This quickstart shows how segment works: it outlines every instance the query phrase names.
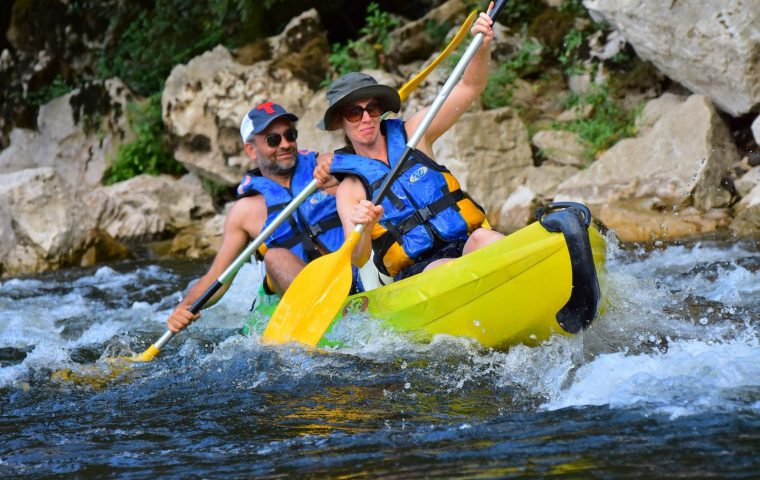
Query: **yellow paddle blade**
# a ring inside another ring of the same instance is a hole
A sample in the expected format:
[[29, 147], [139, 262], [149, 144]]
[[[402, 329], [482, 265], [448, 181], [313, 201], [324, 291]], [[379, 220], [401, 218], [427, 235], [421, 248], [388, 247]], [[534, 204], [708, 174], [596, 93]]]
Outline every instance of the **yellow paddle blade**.
[[85, 366], [75, 371], [67, 368], [53, 372], [51, 378], [56, 381], [65, 382], [69, 382], [88, 386], [97, 389], [104, 387], [118, 379], [123, 379], [125, 374], [129, 371], [133, 363], [149, 362], [161, 351], [154, 345], [152, 345], [140, 354], [128, 357], [124, 356], [109, 358], [104, 359], [104, 362]]
[[338, 312], [350, 290], [352, 279], [351, 254], [361, 234], [355, 230], [336, 252], [321, 257], [311, 262], [299, 273], [281, 299], [262, 336], [263, 341], [267, 343], [283, 343], [294, 341], [308, 345], [315, 346], [329, 326]]
[[454, 51], [467, 35], [468, 31], [478, 14], [477, 10], [473, 10], [469, 15], [454, 37], [447, 46], [438, 56], [438, 57], [412, 79], [400, 88], [398, 92], [403, 102], [408, 96], [428, 75], [439, 64], [453, 51]]

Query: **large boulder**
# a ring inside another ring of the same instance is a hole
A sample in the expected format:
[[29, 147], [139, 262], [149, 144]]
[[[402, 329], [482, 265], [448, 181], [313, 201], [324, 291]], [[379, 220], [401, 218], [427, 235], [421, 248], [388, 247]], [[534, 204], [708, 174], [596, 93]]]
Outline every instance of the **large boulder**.
[[507, 107], [482, 112], [466, 113], [443, 135], [433, 144], [436, 161], [447, 166], [457, 177], [466, 191], [490, 213], [495, 214], [499, 211], [502, 202], [516, 187], [512, 179], [516, 174], [533, 165], [531, 148], [527, 128], [513, 109]]
[[[176, 141], [175, 157], [189, 170], [200, 176], [225, 185], [236, 185], [247, 170], [255, 167], [244, 151], [239, 131], [242, 118], [255, 104], [273, 100], [300, 117], [313, 111], [314, 90], [327, 73], [327, 55], [329, 51], [326, 35], [316, 10], [311, 9], [292, 19], [280, 35], [266, 39], [272, 58], [245, 65], [238, 62], [226, 48], [219, 46], [193, 59], [185, 65], [177, 65], [168, 77], [162, 96], [162, 108], [164, 121]], [[316, 149], [307, 141], [323, 136], [317, 130], [315, 116], [299, 121], [299, 148]]]
[[[721, 187], [721, 180], [726, 171], [740, 159], [728, 129], [709, 100], [702, 95], [692, 95], [687, 100], [663, 114], [657, 122], [640, 137], [622, 140], [607, 151], [590, 167], [564, 182], [558, 188], [556, 200], [572, 200], [586, 202], [608, 227], [616, 228], [627, 222], [625, 214], [612, 214], [617, 210], [646, 210], [663, 221], [692, 206], [696, 211], [704, 213], [715, 207], [725, 207], [729, 200], [729, 193]], [[643, 237], [636, 240], [648, 240], [664, 232], [656, 229], [644, 233]], [[710, 225], [721, 226], [721, 221], [711, 222], [700, 231], [710, 231]]]
[[[241, 120], [251, 107], [259, 103], [270, 100], [279, 103], [297, 115], [302, 114], [314, 93], [305, 82], [293, 76], [291, 72], [281, 69], [271, 69], [271, 62], [264, 61], [248, 66], [237, 63], [226, 48], [219, 46], [195, 58], [185, 65], [179, 65], [173, 69], [166, 83], [162, 96], [162, 108], [164, 121], [177, 143], [174, 155], [186, 168], [199, 176], [225, 185], [237, 185], [246, 171], [254, 166], [243, 150], [243, 146], [239, 131]], [[299, 129], [317, 128], [299, 123]]]
[[696, 93], [707, 96], [723, 110], [735, 116], [749, 112], [760, 103], [760, 34], [758, 28], [760, 21], [760, 10], [756, 3], [738, 0], [671, 1], [651, 0], [584, 0], [584, 5], [596, 19], [602, 19], [620, 31], [640, 57], [653, 63], [659, 70]]
[[0, 174], [0, 275], [5, 276], [46, 271], [69, 265], [87, 266], [108, 258], [122, 258], [130, 253], [124, 247], [116, 243], [106, 234], [97, 230], [95, 221], [82, 206], [81, 199], [50, 166]]
[[756, 185], [734, 208], [735, 217], [730, 226], [732, 232], [738, 235], [753, 235], [757, 236], [760, 232], [760, 185]]
[[130, 241], [155, 238], [174, 233], [191, 226], [196, 222], [214, 215], [214, 206], [210, 195], [204, 191], [198, 178], [190, 173], [178, 180], [168, 175], [153, 176], [149, 175], [141, 175], [113, 185], [94, 189], [85, 196], [84, 201], [100, 229], [106, 231], [113, 237], [119, 240]]
[[115, 78], [101, 82], [91, 83], [47, 103], [40, 108], [37, 120], [37, 131], [15, 128], [10, 135], [11, 145], [0, 153], [0, 172], [10, 172], [28, 168], [52, 167], [70, 188], [84, 190], [89, 189], [101, 184], [103, 177], [120, 145], [133, 139], [134, 135], [125, 116], [127, 102], [133, 99], [132, 93], [121, 80]]

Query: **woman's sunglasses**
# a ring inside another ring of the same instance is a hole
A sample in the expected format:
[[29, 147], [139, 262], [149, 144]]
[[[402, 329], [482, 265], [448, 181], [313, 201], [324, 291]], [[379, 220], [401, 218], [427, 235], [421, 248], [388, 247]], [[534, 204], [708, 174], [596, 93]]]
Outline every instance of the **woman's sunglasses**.
[[275, 148], [279, 146], [281, 142], [283, 137], [289, 142], [294, 142], [297, 138], [298, 131], [294, 128], [289, 128], [282, 133], [273, 133], [266, 136], [265, 140], [268, 146], [272, 148]]
[[344, 108], [341, 113], [346, 120], [353, 123], [361, 120], [365, 111], [373, 118], [380, 116], [382, 114], [380, 105], [376, 102], [370, 102], [364, 107], [357, 105]]

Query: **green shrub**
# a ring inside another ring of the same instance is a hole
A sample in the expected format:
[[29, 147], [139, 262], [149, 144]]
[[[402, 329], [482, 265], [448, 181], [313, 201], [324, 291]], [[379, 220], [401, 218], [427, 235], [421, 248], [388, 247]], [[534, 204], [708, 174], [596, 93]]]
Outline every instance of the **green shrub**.
[[122, 145], [105, 177], [104, 183], [111, 184], [125, 180], [144, 173], [155, 175], [163, 173], [176, 174], [185, 172], [184, 167], [173, 158], [166, 144], [164, 134], [164, 127], [161, 116], [160, 94], [155, 94], [142, 103], [129, 103], [127, 107], [128, 120], [137, 137], [133, 142]]
[[589, 106], [593, 108], [589, 118], [576, 120], [569, 122], [557, 122], [553, 124], [554, 128], [575, 132], [592, 146], [594, 156], [597, 156], [623, 138], [634, 136], [636, 132], [634, 121], [640, 110], [627, 111], [618, 105], [606, 85], [594, 85], [589, 92], [583, 95], [571, 95], [566, 104], [566, 108]]
[[[381, 11], [377, 3], [371, 1], [366, 10], [365, 24], [359, 32], [364, 38], [355, 41], [350, 39], [345, 45], [337, 43], [331, 46], [332, 52], [328, 59], [334, 73], [339, 76], [352, 71], [357, 71], [367, 68], [379, 68], [382, 64], [382, 57], [388, 46], [390, 32], [398, 25], [399, 21], [388, 13]], [[322, 84], [329, 84], [332, 78], [327, 78]]]
[[515, 80], [528, 72], [532, 72], [535, 67], [541, 63], [543, 47], [541, 43], [525, 37], [520, 49], [512, 57], [500, 64], [497, 70], [489, 75], [488, 83], [481, 97], [485, 109], [491, 109], [506, 106], [511, 103]]
[[99, 64], [99, 78], [118, 76], [140, 95], [149, 95], [162, 89], [165, 80], [174, 66], [188, 61], [193, 57], [222, 43], [235, 47], [252, 36], [255, 25], [246, 24], [253, 15], [254, 4], [247, 0], [224, 1], [206, 0], [156, 0], [154, 8], [149, 10], [128, 4], [125, 8], [130, 10], [131, 16], [110, 47], [101, 53]]
[[26, 101], [30, 104], [36, 106], [41, 106], [56, 98], [64, 95], [72, 91], [75, 87], [67, 82], [61, 75], [55, 77], [51, 83], [35, 91], [28, 93]]

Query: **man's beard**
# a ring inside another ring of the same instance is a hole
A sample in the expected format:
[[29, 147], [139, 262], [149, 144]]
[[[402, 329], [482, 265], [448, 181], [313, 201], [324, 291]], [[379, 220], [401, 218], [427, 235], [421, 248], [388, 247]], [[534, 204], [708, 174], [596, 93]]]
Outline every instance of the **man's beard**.
[[283, 176], [292, 173], [294, 169], [296, 164], [295, 160], [288, 165], [284, 165], [271, 158], [266, 158], [261, 161], [259, 167], [263, 171], [265, 171], [273, 175], [279, 176]]

